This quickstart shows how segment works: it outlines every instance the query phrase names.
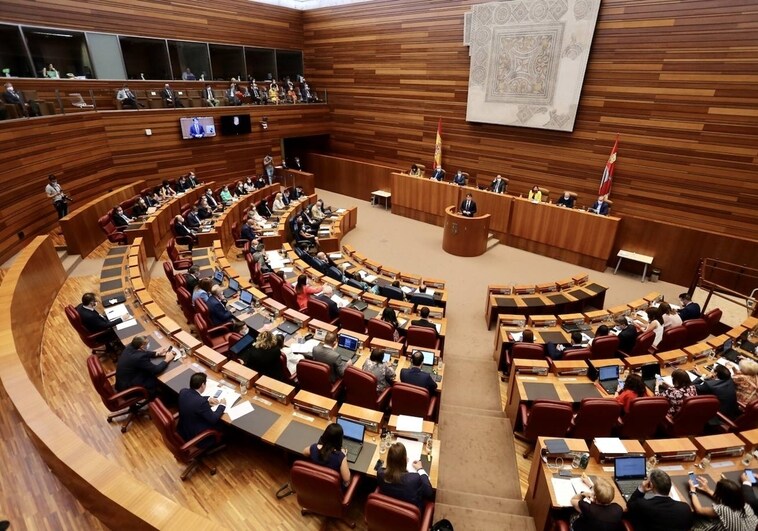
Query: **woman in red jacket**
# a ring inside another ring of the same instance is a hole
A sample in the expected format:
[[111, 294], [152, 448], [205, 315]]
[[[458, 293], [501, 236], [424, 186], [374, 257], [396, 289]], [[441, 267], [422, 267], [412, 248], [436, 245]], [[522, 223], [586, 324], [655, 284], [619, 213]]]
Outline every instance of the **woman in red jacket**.
[[630, 408], [631, 402], [634, 398], [645, 397], [647, 389], [640, 375], [639, 374], [631, 373], [625, 381], [623, 391], [617, 391], [615, 398], [623, 407], [624, 413], [628, 413]]

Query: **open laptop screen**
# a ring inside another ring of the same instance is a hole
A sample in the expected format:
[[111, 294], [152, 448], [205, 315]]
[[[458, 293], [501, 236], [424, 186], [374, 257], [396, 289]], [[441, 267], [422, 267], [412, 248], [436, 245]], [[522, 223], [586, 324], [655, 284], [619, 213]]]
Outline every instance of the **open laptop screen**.
[[429, 351], [419, 351], [422, 353], [423, 357], [423, 365], [434, 365], [434, 353]]
[[351, 336], [347, 335], [340, 334], [338, 340], [338, 346], [349, 350], [356, 351], [358, 348], [358, 339]]
[[240, 288], [239, 282], [235, 279], [230, 277], [229, 282], [229, 288], [233, 290], [238, 291]]
[[628, 456], [626, 457], [617, 457], [614, 461], [614, 477], [618, 480], [642, 478], [646, 476], [646, 462], [644, 456]]
[[238, 355], [252, 343], [254, 339], [251, 335], [247, 334], [244, 336], [232, 346], [229, 350], [236, 355]]
[[609, 365], [607, 366], [603, 366], [598, 369], [598, 376], [599, 380], [611, 380], [618, 379], [619, 373], [619, 365]]
[[337, 419], [337, 423], [343, 428], [344, 437], [350, 439], [361, 442], [363, 442], [365, 429], [365, 425], [340, 417]]
[[254, 298], [251, 292], [247, 291], [248, 290], [244, 290], [240, 292], [240, 301], [246, 304], [250, 304], [253, 302]]
[[214, 273], [213, 280], [217, 283], [222, 283], [224, 278], [224, 274], [223, 271], [217, 271]]

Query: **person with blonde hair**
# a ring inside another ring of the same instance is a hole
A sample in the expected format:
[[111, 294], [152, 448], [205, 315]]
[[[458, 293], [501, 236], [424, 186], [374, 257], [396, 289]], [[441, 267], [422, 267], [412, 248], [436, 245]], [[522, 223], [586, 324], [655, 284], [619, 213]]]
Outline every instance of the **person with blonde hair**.
[[622, 521], [623, 510], [619, 504], [613, 502], [615, 493], [613, 485], [607, 480], [601, 477], [597, 477], [594, 484], [586, 475], [582, 475], [582, 481], [588, 486], [588, 490], [576, 494], [571, 500], [571, 504], [578, 514], [572, 518], [571, 527], [572, 531], [620, 531], [624, 529]]
[[248, 349], [239, 354], [245, 365], [263, 375], [279, 380], [283, 380], [283, 375], [281, 359], [281, 349], [278, 341], [276, 335], [269, 331], [261, 331], [252, 346]]
[[734, 374], [732, 378], [736, 387], [737, 397], [738, 402], [748, 404], [757, 399], [758, 399], [758, 362], [751, 359], [744, 359], [739, 362], [739, 372]]
[[283, 199], [283, 195], [281, 192], [277, 193], [273, 202], [273, 208], [275, 211], [286, 210], [287, 207], [284, 203]]

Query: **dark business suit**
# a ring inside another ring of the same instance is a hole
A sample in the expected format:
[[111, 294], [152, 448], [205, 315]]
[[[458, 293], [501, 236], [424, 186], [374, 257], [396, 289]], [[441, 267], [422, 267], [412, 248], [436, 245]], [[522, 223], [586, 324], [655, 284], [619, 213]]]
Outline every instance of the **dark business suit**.
[[212, 326], [218, 326], [233, 321], [233, 316], [229, 310], [225, 306], [216, 296], [210, 296], [206, 302], [209, 310], [209, 318]]
[[305, 195], [302, 190], [297, 189], [296, 187], [291, 194], [291, 200], [297, 200], [304, 196]]
[[171, 89], [164, 88], [161, 92], [161, 96], [166, 106], [169, 107], [183, 108], [185, 106], [177, 99], [175, 92]]
[[241, 239], [246, 239], [250, 241], [258, 237], [257, 236], [253, 227], [246, 224], [242, 227], [240, 235]]
[[192, 274], [185, 274], [184, 276], [187, 292], [192, 293], [199, 282], [199, 278]]
[[143, 205], [142, 203], [138, 202], [137, 202], [132, 206], [131, 213], [134, 217], [143, 216], [147, 214], [147, 204]]
[[268, 218], [272, 216], [272, 213], [268, 205], [267, 201], [263, 200], [258, 204], [256, 210], [259, 214], [265, 218]]
[[[186, 179], [182, 180], [181, 179], [177, 181], [175, 188], [178, 193], [185, 192], [191, 188], [187, 180]], [[192, 132], [192, 127], [190, 130], [191, 134]], [[202, 133], [202, 130], [199, 132]]]
[[472, 217], [476, 215], [477, 211], [477, 207], [476, 202], [472, 199], [466, 199], [461, 203], [460, 210], [462, 215], [468, 217]]
[[688, 320], [697, 319], [701, 317], [701, 310], [700, 305], [694, 302], [690, 302], [685, 306], [678, 311], [678, 313], [683, 322]]
[[123, 227], [127, 226], [130, 222], [124, 214], [120, 214], [116, 213], [112, 215], [112, 220], [115, 226], [118, 227]]
[[285, 206], [289, 206], [291, 199], [288, 195], [284, 195], [283, 193], [282, 198], [282, 200]]
[[381, 468], [377, 472], [380, 492], [385, 495], [410, 503], [418, 507], [422, 514], [424, 509], [424, 501], [433, 497], [433, 490], [427, 474], [407, 473], [403, 475], [400, 483], [388, 483], [384, 481], [385, 469]]
[[438, 335], [437, 329], [434, 323], [431, 322], [426, 319], [422, 318], [419, 318], [419, 319], [411, 321], [411, 325], [414, 326], [421, 326], [430, 328]]
[[597, 201], [592, 205], [591, 210], [600, 215], [609, 215], [609, 204], [605, 201], [601, 203]]
[[281, 352], [280, 347], [276, 346], [269, 349], [264, 349], [257, 347], [252, 347], [243, 352], [241, 355], [245, 365], [258, 373], [280, 381], [285, 381], [282, 369], [281, 356]]
[[121, 354], [118, 360], [116, 371], [116, 382], [115, 386], [117, 391], [122, 391], [131, 387], [138, 386], [146, 388], [152, 397], [156, 394], [158, 382], [157, 375], [164, 371], [169, 364], [164, 360], [157, 364], [155, 364], [150, 360], [155, 357], [156, 352], [136, 349], [129, 344]]
[[419, 367], [411, 366], [413, 367], [402, 369], [400, 372], [400, 382], [415, 385], [427, 389], [432, 396], [437, 388], [437, 384], [431, 376], [431, 375], [423, 371]]
[[466, 179], [464, 175], [460, 174], [456, 174], [453, 180], [454, 184], [456, 184], [460, 186], [464, 186], [466, 183]]
[[436, 169], [433, 173], [431, 179], [433, 180], [440, 181], [444, 181], [445, 177], [445, 171], [441, 169]]
[[340, 355], [333, 349], [322, 344], [319, 344], [314, 347], [312, 352], [313, 360], [327, 364], [330, 368], [330, 380], [333, 382], [342, 377], [347, 367], [347, 363], [341, 359]]
[[214, 413], [212, 409], [207, 397], [201, 395], [197, 390], [186, 388], [180, 391], [178, 399], [179, 417], [177, 430], [185, 442], [190, 440], [205, 431], [216, 427], [225, 410], [225, 405], [219, 405]]
[[490, 186], [492, 192], [499, 193], [503, 193], [507, 190], [506, 189], [507, 186], [505, 181], [501, 179], [500, 182], [496, 179], [492, 181], [491, 188]]
[[740, 413], [737, 405], [736, 388], [734, 382], [731, 378], [727, 380], [722, 380], [715, 377], [713, 378], [704, 380], [702, 383], [695, 386], [698, 395], [713, 395], [718, 398], [720, 405], [719, 411], [726, 416], [733, 419]]
[[189, 237], [193, 242], [195, 237], [192, 231], [184, 224], [179, 222], [175, 222], [174, 227], [175, 235], [178, 237]]
[[218, 203], [215, 199], [212, 194], [207, 194], [206, 192], [205, 197], [209, 207], [214, 210], [218, 208], [219, 204]]
[[623, 330], [618, 334], [619, 341], [619, 345], [618, 349], [622, 351], [627, 353], [631, 352], [634, 347], [636, 343], [637, 335], [637, 331], [635, 327], [630, 325]]
[[120, 318], [112, 322], [107, 319], [106, 317], [95, 310], [87, 308], [82, 304], [79, 304], [76, 308], [77, 312], [80, 316], [80, 320], [84, 328], [91, 333], [96, 333], [110, 329], [117, 324], [121, 322]]
[[198, 229], [201, 224], [200, 220], [197, 214], [193, 211], [189, 212], [185, 219], [185, 225], [191, 229]]
[[568, 199], [563, 196], [561, 196], [557, 202], [556, 204], [562, 206], [564, 206], [568, 208], [573, 208], [574, 206], [574, 199], [571, 195]]
[[339, 315], [339, 307], [331, 298], [324, 295], [319, 294], [314, 296], [317, 299], [327, 304], [329, 308], [329, 318], [334, 319]]
[[651, 498], [645, 498], [643, 493], [637, 489], [631, 496], [627, 504], [627, 515], [635, 529], [647, 531], [689, 531], [694, 523], [693, 514], [687, 503], [676, 501], [667, 496], [655, 496]]

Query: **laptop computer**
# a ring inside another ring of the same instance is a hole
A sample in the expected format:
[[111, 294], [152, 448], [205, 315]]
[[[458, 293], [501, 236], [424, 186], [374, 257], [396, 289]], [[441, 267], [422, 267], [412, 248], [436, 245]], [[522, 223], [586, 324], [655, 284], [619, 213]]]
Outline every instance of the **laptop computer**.
[[348, 306], [354, 308], [359, 311], [364, 311], [367, 307], [368, 309], [368, 305], [365, 301], [359, 300], [355, 300]]
[[231, 304], [233, 308], [240, 311], [244, 310], [248, 308], [252, 305], [255, 300], [255, 298], [252, 293], [246, 290], [240, 291], [240, 296], [239, 300]]
[[247, 334], [229, 348], [229, 351], [234, 354], [235, 357], [239, 356], [241, 352], [250, 346], [253, 342], [255, 338], [251, 334]]
[[338, 334], [338, 344], [335, 350], [339, 353], [342, 360], [347, 362], [351, 360], [356, 354], [357, 349], [358, 351], [359, 342], [357, 338], [344, 334]]
[[241, 290], [240, 285], [238, 281], [234, 278], [230, 278], [228, 288], [224, 289], [223, 294], [225, 298], [229, 298], [234, 296]]
[[287, 335], [293, 335], [301, 326], [289, 320], [285, 320], [284, 322], [280, 324], [277, 328], [283, 332]]
[[598, 368], [598, 376], [597, 383], [609, 394], [614, 394], [618, 387], [619, 369], [619, 365], [610, 365], [606, 366], [602, 366]]
[[651, 391], [655, 390], [656, 377], [660, 375], [660, 365], [657, 363], [652, 363], [641, 366], [641, 376], [645, 384]]
[[588, 332], [592, 330], [589, 324], [583, 323], [575, 324], [577, 323], [566, 323], [561, 325], [563, 329], [567, 334], [571, 334], [574, 332]]
[[337, 422], [343, 429], [343, 445], [347, 452], [347, 459], [349, 463], [355, 463], [362, 449], [364, 440], [365, 428], [363, 424], [340, 417], [338, 417]]
[[[429, 351], [421, 350], [417, 350], [423, 355], [423, 359], [421, 369], [423, 371], [431, 374], [435, 363], [435, 356], [433, 352]], [[417, 352], [415, 349], [413, 353]]]
[[614, 459], [614, 480], [625, 500], [628, 500], [646, 476], [646, 463], [645, 456], [621, 456]]
[[[732, 362], [737, 363], [739, 357], [739, 353], [733, 348], [734, 344], [734, 340], [730, 338], [724, 342], [721, 348], [720, 356]], [[718, 355], [718, 349], [717, 352]]]
[[215, 284], [223, 284], [224, 279], [224, 275], [223, 271], [219, 270], [216, 270], [213, 275], [213, 279], [212, 279]]

